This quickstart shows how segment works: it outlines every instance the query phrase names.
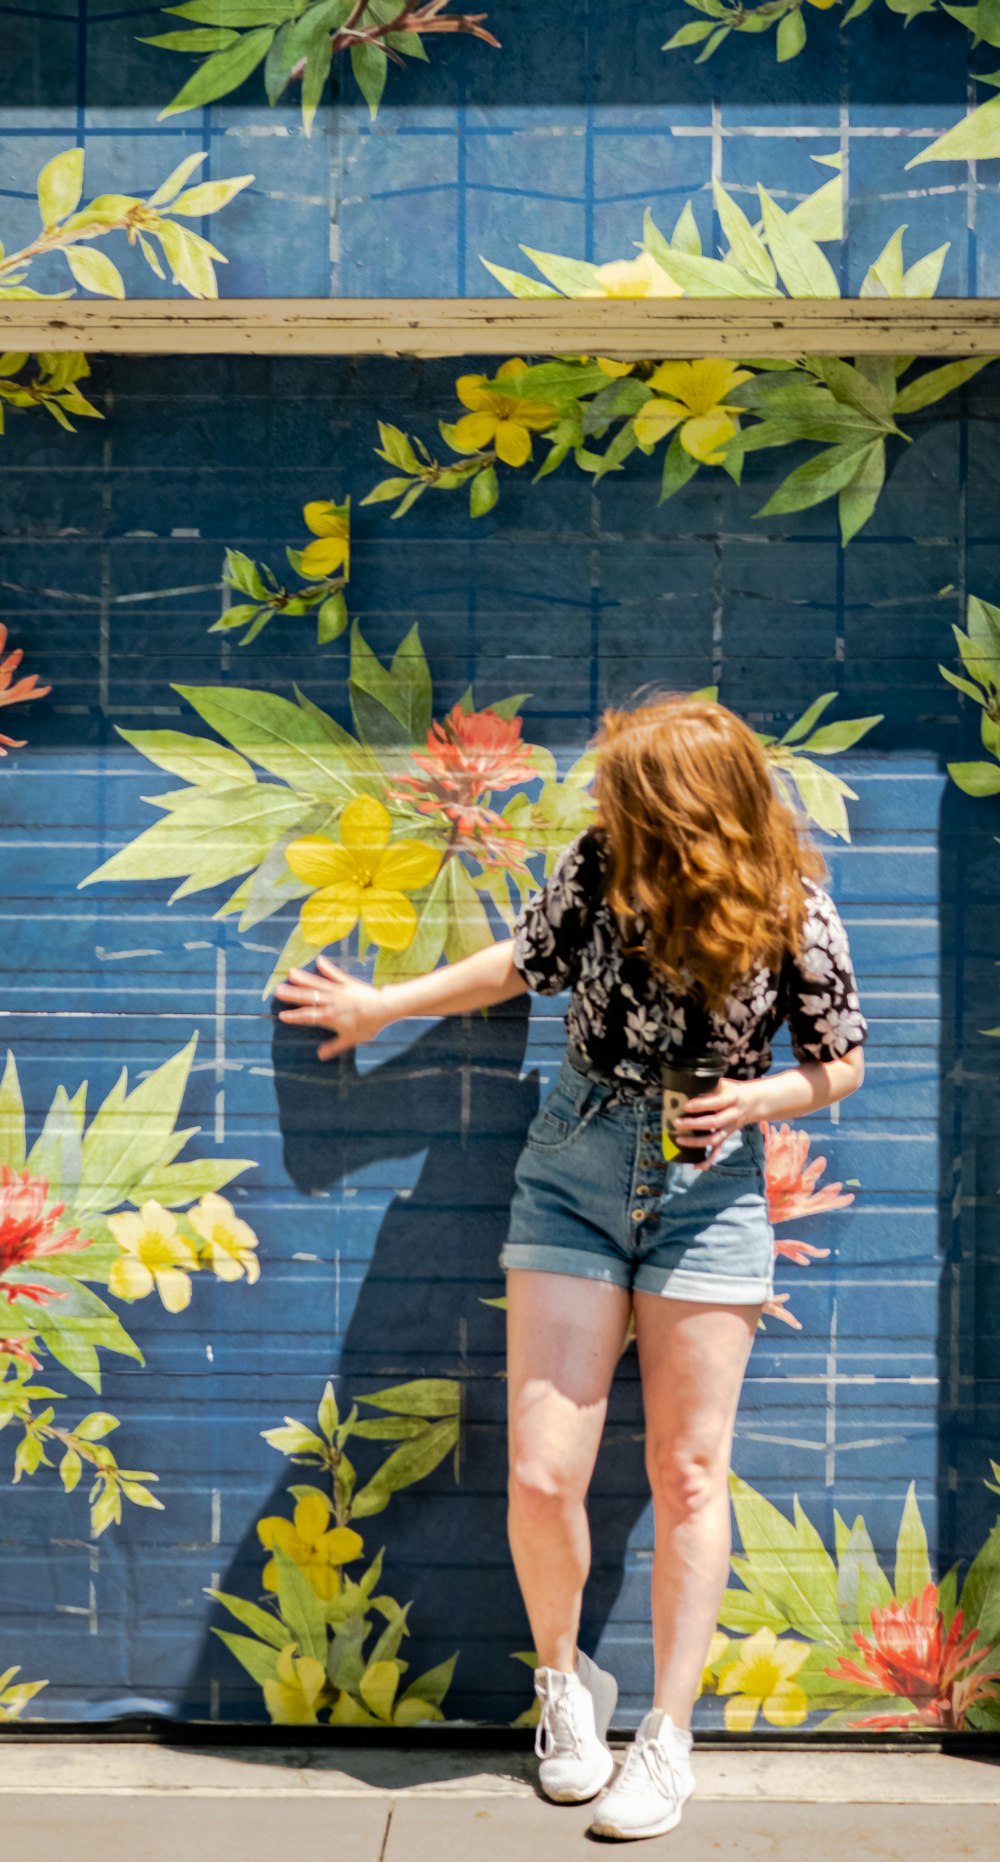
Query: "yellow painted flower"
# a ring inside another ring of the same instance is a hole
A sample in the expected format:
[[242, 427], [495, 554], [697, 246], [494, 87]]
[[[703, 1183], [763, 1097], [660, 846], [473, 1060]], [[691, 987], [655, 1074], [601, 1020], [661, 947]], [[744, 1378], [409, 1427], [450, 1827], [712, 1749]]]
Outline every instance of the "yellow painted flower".
[[676, 298], [683, 295], [682, 289], [663, 269], [649, 253], [643, 251], [635, 259], [614, 261], [596, 268], [595, 284], [579, 294], [585, 298], [610, 298], [629, 299], [654, 298]]
[[278, 1656], [276, 1679], [264, 1681], [263, 1688], [265, 1703], [273, 1723], [287, 1725], [311, 1725], [317, 1723], [317, 1709], [322, 1697], [325, 1681], [324, 1664], [315, 1658], [295, 1655], [295, 1643], [288, 1643]]
[[739, 409], [725, 406], [726, 396], [739, 384], [751, 378], [752, 371], [743, 370], [723, 359], [705, 359], [690, 361], [669, 361], [661, 362], [648, 380], [656, 398], [647, 401], [635, 416], [634, 431], [639, 444], [652, 446], [679, 427], [681, 447], [702, 464], [720, 464], [723, 458], [723, 449], [739, 429]]
[[819, 10], [828, 10], [840, 2], [837, 0], [809, 0], [809, 3]]
[[[451, 443], [457, 452], [474, 453], [493, 446], [499, 459], [513, 467], [523, 466], [532, 456], [532, 433], [543, 431], [555, 421], [559, 410], [553, 404], [505, 394], [487, 384], [489, 378], [481, 374], [462, 375], [456, 382], [456, 392], [463, 405], [472, 411], [461, 417], [455, 427]], [[523, 372], [527, 365], [521, 358], [512, 358], [501, 365], [496, 376], [497, 381]]]
[[808, 1702], [805, 1691], [793, 1679], [809, 1653], [809, 1644], [778, 1639], [773, 1630], [765, 1627], [736, 1645], [740, 1652], [737, 1661], [724, 1670], [718, 1681], [718, 1693], [731, 1696], [725, 1706], [725, 1723], [728, 1730], [734, 1732], [751, 1732], [759, 1712], [774, 1726], [788, 1728], [801, 1724], [807, 1718]]
[[110, 1293], [129, 1301], [143, 1298], [156, 1289], [166, 1310], [175, 1314], [188, 1306], [192, 1291], [190, 1273], [199, 1266], [193, 1248], [178, 1232], [175, 1216], [154, 1200], [143, 1203], [139, 1213], [126, 1212], [108, 1217], [107, 1225], [123, 1253], [112, 1265], [108, 1282]]
[[599, 369], [610, 379], [616, 379], [631, 373], [637, 365], [635, 362], [623, 362], [600, 356], [594, 358]]
[[345, 580], [349, 572], [349, 499], [340, 507], [328, 501], [312, 501], [306, 504], [303, 514], [306, 525], [317, 540], [307, 545], [301, 556], [301, 571], [307, 577], [318, 579], [332, 575], [342, 566]]
[[[257, 1530], [261, 1544], [270, 1552], [279, 1546], [306, 1573], [316, 1595], [329, 1602], [339, 1591], [341, 1566], [363, 1554], [363, 1542], [359, 1534], [349, 1527], [329, 1526], [331, 1504], [324, 1494], [317, 1490], [297, 1500], [292, 1521], [277, 1515], [258, 1521]], [[277, 1564], [273, 1556], [265, 1566], [262, 1580], [264, 1589], [276, 1593], [278, 1588]]]
[[313, 945], [324, 946], [346, 936], [360, 919], [371, 941], [390, 950], [403, 950], [410, 944], [417, 926], [417, 912], [406, 894], [431, 882], [440, 866], [440, 850], [427, 843], [412, 840], [389, 843], [391, 820], [388, 810], [375, 798], [363, 796], [351, 800], [341, 815], [339, 844], [322, 835], [307, 836], [290, 844], [285, 859], [295, 876], [316, 889], [301, 907], [300, 922], [303, 935]]
[[250, 1285], [258, 1281], [260, 1269], [256, 1251], [258, 1239], [251, 1227], [236, 1215], [232, 1205], [223, 1197], [215, 1193], [208, 1193], [187, 1214], [187, 1219], [206, 1245], [199, 1251], [202, 1263], [211, 1267], [219, 1279], [226, 1281], [236, 1280], [245, 1275]]
[[712, 1693], [717, 1691], [716, 1677], [713, 1671], [716, 1664], [729, 1646], [730, 1638], [723, 1632], [717, 1629], [712, 1636], [698, 1691], [698, 1697], [707, 1692]]

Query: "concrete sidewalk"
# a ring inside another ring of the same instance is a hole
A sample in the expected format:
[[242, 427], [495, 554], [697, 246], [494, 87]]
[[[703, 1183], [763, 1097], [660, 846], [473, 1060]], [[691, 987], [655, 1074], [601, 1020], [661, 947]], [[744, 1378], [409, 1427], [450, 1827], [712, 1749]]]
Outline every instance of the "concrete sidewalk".
[[[29, 1857], [35, 1862], [250, 1862], [491, 1862], [577, 1862], [613, 1847], [587, 1838], [588, 1809], [551, 1807], [535, 1795], [529, 1754], [346, 1748], [342, 1751], [204, 1749], [19, 1740], [6, 1743], [0, 1761], [0, 1830], [4, 1855]], [[1000, 1762], [919, 1753], [763, 1752], [696, 1752], [697, 1795], [677, 1832], [629, 1851], [655, 1862], [692, 1862], [723, 1856], [754, 1862], [815, 1862], [912, 1862], [917, 1855], [939, 1860], [995, 1857], [1000, 1849]]]

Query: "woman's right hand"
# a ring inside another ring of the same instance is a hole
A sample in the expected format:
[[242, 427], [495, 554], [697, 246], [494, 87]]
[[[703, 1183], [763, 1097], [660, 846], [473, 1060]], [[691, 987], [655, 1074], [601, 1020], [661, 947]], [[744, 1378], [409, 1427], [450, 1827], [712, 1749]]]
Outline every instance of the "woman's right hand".
[[320, 954], [315, 972], [292, 968], [287, 979], [277, 986], [276, 994], [281, 1001], [293, 1005], [280, 1011], [280, 1019], [288, 1023], [326, 1028], [334, 1038], [322, 1042], [318, 1049], [318, 1059], [328, 1060], [371, 1040], [391, 1018], [384, 991], [351, 976]]

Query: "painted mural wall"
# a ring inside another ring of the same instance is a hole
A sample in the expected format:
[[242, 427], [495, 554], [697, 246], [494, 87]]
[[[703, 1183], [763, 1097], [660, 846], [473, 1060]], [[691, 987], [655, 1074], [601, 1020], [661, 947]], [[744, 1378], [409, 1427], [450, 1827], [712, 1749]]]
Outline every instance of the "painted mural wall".
[[[558, 1002], [387, 1031], [368, 1052], [328, 1064], [271, 1012], [276, 978], [323, 950], [381, 980], [453, 960], [497, 936], [590, 813], [588, 742], [602, 708], [648, 683], [715, 693], [759, 730], [779, 785], [814, 824], [849, 931], [873, 1031], [864, 1093], [766, 1142], [780, 1286], [754, 1352], [734, 1443], [734, 1571], [703, 1683], [702, 1725], [994, 1728], [1000, 1723], [1000, 1130], [995, 1109], [1000, 795], [1000, 376], [993, 365], [818, 358], [628, 364], [591, 356], [445, 364], [0, 356], [0, 544], [5, 1074], [0, 1089], [0, 1719], [93, 1719], [131, 1712], [291, 1724], [513, 1721], [529, 1709], [531, 1650], [505, 1542], [501, 1244], [516, 1152], [562, 1050]], [[3, 292], [824, 296], [989, 293], [1000, 99], [971, 82], [1000, 36], [987, 8], [804, 7], [495, 5], [486, 16], [439, 4], [201, 0], [104, 16], [67, 4], [0, 11], [7, 61], [0, 178]], [[625, 1725], [647, 1704], [649, 1552], [637, 1370], [625, 1351], [592, 1498], [597, 1556], [584, 1635], [621, 1678]]]

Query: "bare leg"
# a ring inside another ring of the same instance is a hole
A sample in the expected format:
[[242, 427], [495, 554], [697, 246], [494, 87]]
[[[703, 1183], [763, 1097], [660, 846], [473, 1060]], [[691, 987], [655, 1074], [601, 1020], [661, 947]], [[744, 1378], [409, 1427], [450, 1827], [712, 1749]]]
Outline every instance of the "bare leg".
[[508, 1274], [508, 1379], [510, 1456], [509, 1531], [514, 1563], [532, 1629], [539, 1666], [574, 1671], [582, 1595], [590, 1563], [590, 1540], [584, 1503], [603, 1428], [610, 1385], [623, 1346], [631, 1302], [627, 1290], [587, 1278], [517, 1269]]
[[646, 1419], [647, 1467], [654, 1500], [655, 1534], [652, 1605], [656, 1676], [654, 1706], [665, 1709], [677, 1727], [687, 1728], [729, 1568], [730, 1522], [727, 1478], [734, 1421], [742, 1380], [761, 1309], [738, 1306], [710, 1306], [640, 1293], [635, 1296], [636, 1326]]

